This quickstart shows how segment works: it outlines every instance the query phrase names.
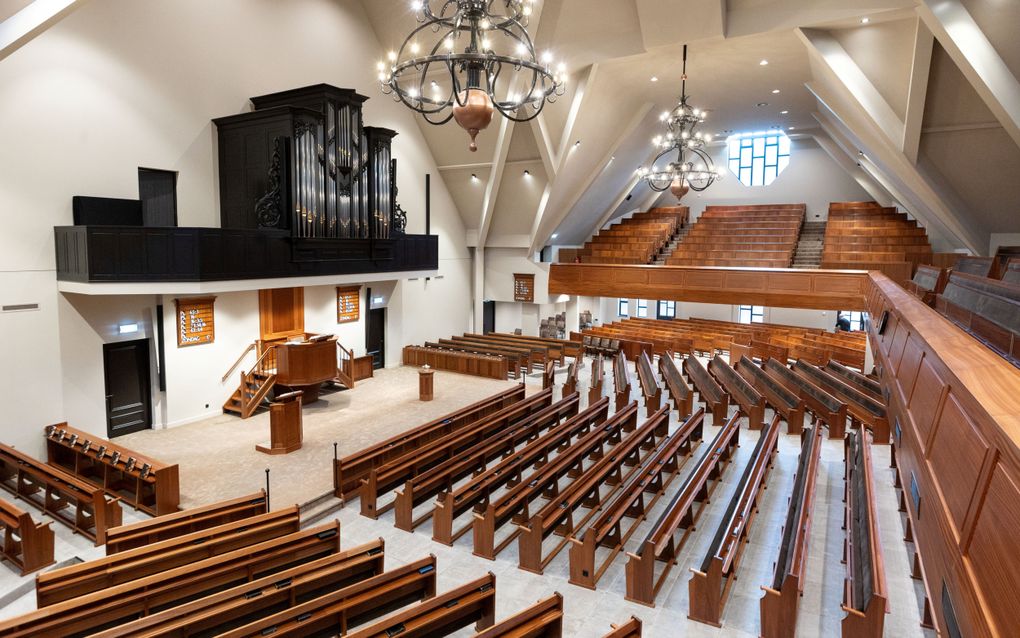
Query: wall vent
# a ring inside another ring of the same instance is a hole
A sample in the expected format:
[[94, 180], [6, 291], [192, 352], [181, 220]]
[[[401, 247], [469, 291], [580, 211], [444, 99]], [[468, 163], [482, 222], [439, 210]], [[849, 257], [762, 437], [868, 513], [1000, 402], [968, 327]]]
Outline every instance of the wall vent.
[[39, 303], [31, 303], [27, 304], [18, 304], [2, 305], [2, 312], [14, 312], [35, 311], [39, 310]]

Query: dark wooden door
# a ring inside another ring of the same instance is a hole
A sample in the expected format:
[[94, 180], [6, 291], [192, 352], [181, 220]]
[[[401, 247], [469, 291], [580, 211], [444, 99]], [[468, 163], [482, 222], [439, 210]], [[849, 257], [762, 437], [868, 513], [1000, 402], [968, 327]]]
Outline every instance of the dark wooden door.
[[139, 180], [139, 197], [142, 203], [144, 226], [165, 227], [177, 227], [177, 200], [176, 193], [177, 173], [173, 171], [139, 168], [138, 172]]
[[495, 301], [483, 301], [483, 334], [489, 334], [496, 331], [496, 308]]
[[378, 308], [369, 310], [366, 331], [366, 354], [373, 356], [373, 365], [374, 369], [379, 369], [385, 366], [385, 308]]
[[149, 357], [149, 339], [104, 344], [104, 369], [106, 396], [108, 431], [108, 437], [114, 437], [150, 428], [152, 423]]

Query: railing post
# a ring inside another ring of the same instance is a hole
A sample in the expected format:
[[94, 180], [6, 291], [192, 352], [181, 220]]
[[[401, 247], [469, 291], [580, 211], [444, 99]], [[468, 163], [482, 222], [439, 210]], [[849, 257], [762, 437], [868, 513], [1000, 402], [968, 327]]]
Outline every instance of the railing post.
[[266, 503], [267, 511], [271, 511], [270, 504], [270, 469], [266, 467], [265, 472], [266, 490]]
[[241, 414], [243, 419], [246, 409], [246, 374], [242, 371], [240, 374], [239, 395]]

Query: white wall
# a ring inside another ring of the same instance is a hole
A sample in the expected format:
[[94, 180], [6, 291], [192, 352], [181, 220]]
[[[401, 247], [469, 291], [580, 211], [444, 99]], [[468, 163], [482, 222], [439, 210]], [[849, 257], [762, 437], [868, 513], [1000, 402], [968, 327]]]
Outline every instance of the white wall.
[[[386, 362], [396, 364], [403, 344], [466, 328], [470, 317], [469, 258], [463, 224], [411, 111], [380, 93], [373, 68], [383, 51], [358, 2], [351, 0], [173, 0], [106, 0], [86, 3], [0, 64], [0, 121], [5, 152], [0, 154], [0, 210], [5, 211], [5, 231], [0, 237], [0, 299], [5, 303], [40, 303], [39, 312], [0, 314], [0, 327], [8, 360], [2, 379], [13, 392], [0, 419], [0, 440], [24, 444], [37, 441], [40, 426], [62, 420], [101, 433], [103, 404], [101, 344], [110, 337], [103, 325], [154, 304], [153, 298], [106, 297], [91, 301], [60, 299], [54, 273], [53, 226], [71, 224], [71, 197], [77, 195], [137, 198], [137, 167], [178, 170], [179, 223], [183, 226], [217, 226], [219, 221], [216, 131], [210, 119], [250, 110], [248, 97], [322, 82], [353, 88], [370, 97], [365, 106], [365, 123], [399, 131], [392, 150], [399, 163], [400, 202], [410, 215], [408, 232], [424, 232], [424, 173], [432, 173], [432, 232], [439, 235], [441, 280], [392, 283]], [[219, 377], [258, 331], [256, 292], [218, 295], [216, 344], [177, 351], [172, 329], [167, 332], [168, 384], [165, 421], [173, 423], [218, 411], [226, 390]], [[309, 330], [329, 326], [331, 286], [307, 292]], [[356, 326], [336, 327], [329, 332], [358, 333]], [[168, 318], [173, 316], [172, 298], [163, 299]], [[363, 351], [363, 326], [354, 344]]]
[[[745, 187], [736, 176], [727, 170], [724, 177], [702, 193], [690, 192], [681, 202], [690, 207], [692, 220], [700, 216], [707, 205], [739, 205], [793, 203], [805, 203], [807, 207], [806, 221], [821, 221], [826, 219], [830, 202], [870, 200], [868, 193], [854, 180], [811, 138], [792, 138], [790, 163], [771, 185], [758, 187]], [[725, 145], [711, 146], [712, 157], [717, 167], [726, 167], [727, 153]], [[667, 191], [659, 199], [657, 205], [675, 205], [676, 199]]]

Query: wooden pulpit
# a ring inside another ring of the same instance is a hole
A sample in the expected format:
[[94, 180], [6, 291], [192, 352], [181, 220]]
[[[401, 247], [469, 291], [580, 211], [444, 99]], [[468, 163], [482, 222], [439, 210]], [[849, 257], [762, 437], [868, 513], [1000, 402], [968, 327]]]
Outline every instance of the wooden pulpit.
[[302, 391], [295, 391], [277, 396], [270, 406], [270, 429], [271, 439], [269, 444], [260, 444], [255, 447], [257, 451], [271, 455], [286, 454], [302, 448], [303, 433], [302, 420]]
[[336, 339], [329, 334], [310, 338], [306, 341], [281, 343], [275, 347], [276, 365], [276, 385], [287, 390], [300, 390], [303, 394], [303, 403], [311, 403], [318, 400], [319, 390], [322, 383], [334, 379], [337, 375], [337, 352]]

